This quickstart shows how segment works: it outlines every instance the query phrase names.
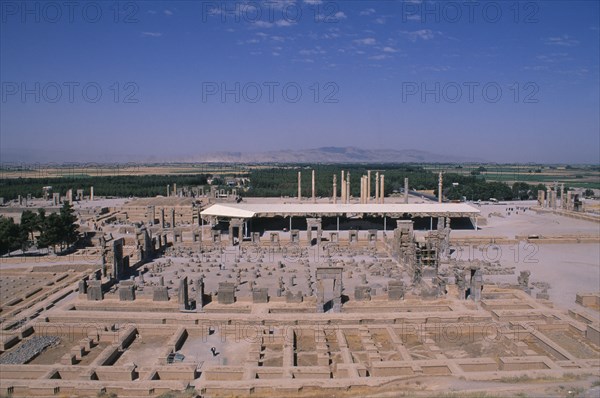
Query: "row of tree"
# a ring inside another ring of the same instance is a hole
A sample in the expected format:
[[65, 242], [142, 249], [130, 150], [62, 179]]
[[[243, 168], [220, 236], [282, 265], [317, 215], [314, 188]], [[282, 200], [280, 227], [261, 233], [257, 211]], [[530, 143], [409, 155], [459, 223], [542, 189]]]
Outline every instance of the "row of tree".
[[81, 176], [77, 178], [68, 177], [48, 178], [28, 178], [0, 179], [0, 191], [5, 200], [15, 199], [20, 195], [25, 198], [29, 193], [38, 198], [42, 196], [42, 186], [52, 186], [54, 192], [65, 194], [68, 189], [84, 189], [86, 195], [90, 194], [88, 189], [93, 185], [95, 195], [104, 196], [127, 197], [131, 196], [142, 197], [153, 197], [159, 195], [166, 195], [167, 191], [166, 186], [176, 183], [179, 187], [186, 186], [194, 186], [207, 185], [207, 174], [195, 174], [193, 175], [153, 175], [135, 176], [131, 175], [125, 176]]
[[[332, 196], [332, 175], [338, 175], [337, 191], [339, 196], [341, 189], [341, 169], [351, 173], [351, 196], [360, 196], [360, 176], [367, 174], [367, 170], [372, 170], [371, 190], [373, 196], [375, 189], [375, 170], [385, 175], [384, 191], [386, 196], [396, 192], [402, 192], [404, 185], [404, 178], [409, 178], [409, 190], [432, 190], [437, 197], [438, 175], [419, 166], [401, 165], [353, 165], [320, 165], [313, 168], [309, 165], [292, 167], [279, 167], [253, 170], [250, 176], [251, 186], [246, 195], [258, 197], [289, 196], [293, 197], [297, 196], [297, 173], [302, 171], [301, 178], [302, 195], [308, 198], [312, 193], [312, 170], [315, 170], [315, 187], [317, 196]], [[538, 189], [546, 189], [543, 184], [531, 185], [524, 183], [515, 183], [512, 188], [504, 182], [488, 182], [481, 176], [446, 173], [444, 177], [444, 196], [451, 200], [487, 200], [494, 198], [501, 200], [524, 199], [536, 199]]]
[[78, 227], [76, 223], [77, 218], [72, 207], [69, 203], [65, 203], [58, 213], [53, 213], [46, 215], [45, 209], [39, 209], [37, 213], [27, 210], [22, 213], [20, 224], [16, 224], [12, 218], [0, 217], [0, 256], [18, 250], [26, 250], [34, 245], [38, 248], [45, 248], [52, 247], [55, 251], [58, 246], [61, 251], [73, 244], [78, 240]]
[[395, 191], [399, 192], [404, 187], [404, 178], [409, 178], [410, 188], [420, 190], [434, 189], [437, 185], [437, 176], [419, 166], [403, 165], [389, 165], [375, 164], [369, 165], [341, 164], [339, 165], [299, 165], [284, 167], [276, 167], [252, 170], [250, 174], [250, 188], [244, 195], [255, 197], [273, 197], [284, 196], [297, 197], [298, 172], [301, 172], [301, 182], [302, 196], [307, 197], [312, 195], [312, 170], [315, 170], [315, 185], [316, 195], [321, 197], [332, 196], [333, 190], [333, 174], [337, 175], [337, 194], [339, 198], [341, 190], [341, 171], [350, 172], [350, 180], [351, 196], [360, 196], [360, 177], [371, 170], [371, 191], [373, 196], [375, 191], [375, 173], [378, 171], [385, 176], [384, 190], [386, 195], [390, 195]]
[[[351, 195], [356, 197], [360, 195], [360, 176], [367, 174], [367, 170], [372, 170], [371, 195], [375, 193], [375, 171], [385, 175], [385, 196], [402, 191], [404, 186], [404, 178], [408, 178], [410, 190], [431, 190], [437, 196], [438, 174], [420, 166], [401, 164], [351, 164], [311, 165], [302, 165], [274, 166], [267, 168], [253, 168], [250, 173], [250, 185], [241, 193], [245, 196], [264, 197], [297, 196], [297, 172], [301, 172], [303, 197], [311, 196], [313, 168], [316, 175], [316, 195], [322, 196], [332, 196], [332, 175], [337, 175], [338, 197], [341, 190], [341, 169], [351, 173]], [[67, 189], [94, 186], [95, 195], [122, 197], [153, 197], [159, 195], [166, 195], [166, 186], [175, 183], [180, 187], [206, 185], [210, 174], [196, 174], [192, 175], [168, 175], [122, 176], [68, 178], [20, 179], [0, 179], [0, 190], [4, 199], [14, 199], [19, 195], [24, 196], [31, 193], [35, 196], [41, 196], [43, 186], [52, 186], [54, 192], [66, 193]], [[522, 182], [517, 182], [510, 186], [502, 182], [487, 182], [484, 175], [468, 175], [449, 173], [444, 175], [444, 195], [451, 200], [461, 200], [464, 196], [469, 200], [488, 200], [492, 198], [503, 200], [536, 198], [538, 189], [547, 190], [543, 184], [532, 185]], [[225, 179], [216, 176], [212, 185], [225, 184]], [[481, 166], [477, 171], [486, 171]]]

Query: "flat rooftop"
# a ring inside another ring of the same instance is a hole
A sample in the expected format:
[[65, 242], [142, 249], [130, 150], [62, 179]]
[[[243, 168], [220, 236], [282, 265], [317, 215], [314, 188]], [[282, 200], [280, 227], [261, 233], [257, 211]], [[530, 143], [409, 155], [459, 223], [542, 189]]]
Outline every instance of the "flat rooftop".
[[353, 217], [362, 215], [396, 217], [402, 217], [406, 214], [416, 217], [471, 217], [479, 215], [480, 210], [465, 203], [432, 203], [410, 204], [339, 204], [315, 203], [307, 204], [239, 203], [237, 204], [216, 204], [207, 208], [200, 213], [202, 217], [244, 218], [269, 217], [281, 216], [282, 217], [297, 216], [301, 217], [340, 216]]

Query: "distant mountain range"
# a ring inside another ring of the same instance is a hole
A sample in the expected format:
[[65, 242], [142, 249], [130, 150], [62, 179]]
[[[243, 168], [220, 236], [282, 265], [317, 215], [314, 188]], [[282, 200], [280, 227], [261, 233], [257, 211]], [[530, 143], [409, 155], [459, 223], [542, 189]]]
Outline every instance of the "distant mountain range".
[[258, 152], [216, 152], [201, 154], [190, 159], [191, 161], [202, 162], [243, 163], [455, 163], [482, 162], [481, 159], [460, 156], [439, 154], [417, 150], [363, 149], [352, 147], [323, 147], [314, 149], [296, 150], [281, 150]]
[[483, 162], [482, 159], [451, 155], [443, 155], [420, 150], [362, 149], [355, 147], [320, 147], [320, 148], [297, 150], [279, 150], [255, 152], [211, 152], [178, 156], [158, 155], [147, 156], [141, 155], [111, 153], [101, 154], [94, 154], [76, 153], [64, 151], [16, 150], [5, 149], [1, 151], [0, 161], [18, 163], [88, 163], [92, 162], [103, 163], [126, 163], [130, 162], [143, 163], [188, 162], [243, 163], [458, 163]]

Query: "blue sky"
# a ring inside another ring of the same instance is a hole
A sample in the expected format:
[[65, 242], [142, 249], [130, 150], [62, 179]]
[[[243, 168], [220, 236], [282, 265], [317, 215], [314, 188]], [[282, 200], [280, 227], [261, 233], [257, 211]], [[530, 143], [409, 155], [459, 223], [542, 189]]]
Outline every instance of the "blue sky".
[[315, 148], [322, 146], [354, 146], [372, 149], [417, 149], [475, 157], [496, 162], [541, 162], [600, 163], [599, 1], [483, 1], [479, 2], [286, 0], [266, 2], [202, 1], [130, 1], [82, 2], [70, 9], [61, 2], [1, 2], [0, 66], [1, 82], [0, 154], [4, 160], [88, 160], [189, 158], [200, 152]]

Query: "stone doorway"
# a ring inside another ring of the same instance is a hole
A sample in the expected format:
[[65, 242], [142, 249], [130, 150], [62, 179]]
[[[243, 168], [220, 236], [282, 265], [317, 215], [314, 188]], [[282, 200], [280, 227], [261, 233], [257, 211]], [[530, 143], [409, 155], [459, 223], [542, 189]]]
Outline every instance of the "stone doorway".
[[[342, 295], [343, 285], [342, 283], [343, 267], [319, 267], [316, 272], [317, 294], [317, 312], [322, 313], [331, 309], [332, 311], [337, 313], [341, 312], [342, 300]], [[325, 294], [325, 290], [329, 287], [333, 294]], [[331, 279], [333, 283], [328, 283]], [[326, 301], [326, 297], [331, 299]]]

